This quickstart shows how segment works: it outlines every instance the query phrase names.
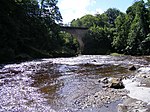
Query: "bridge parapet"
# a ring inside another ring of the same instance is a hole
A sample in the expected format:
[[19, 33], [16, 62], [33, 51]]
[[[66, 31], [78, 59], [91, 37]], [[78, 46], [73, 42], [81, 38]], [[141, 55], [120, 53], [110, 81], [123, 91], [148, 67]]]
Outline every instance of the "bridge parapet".
[[70, 29], [78, 30], [76, 29], [81, 30], [88, 30], [90, 28], [84, 27], [74, 27], [70, 26], [72, 27], [68, 26], [61, 26], [61, 29], [68, 29], [72, 30]]

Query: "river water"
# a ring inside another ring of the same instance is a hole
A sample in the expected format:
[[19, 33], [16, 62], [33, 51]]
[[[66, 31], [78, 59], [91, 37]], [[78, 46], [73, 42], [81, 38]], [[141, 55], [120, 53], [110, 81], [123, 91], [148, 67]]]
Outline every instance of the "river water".
[[99, 83], [99, 79], [106, 77], [113, 77], [132, 76], [134, 73], [127, 68], [132, 65], [136, 66], [138, 68], [150, 65], [150, 58], [146, 57], [121, 56], [97, 55], [81, 55], [81, 56], [69, 58], [58, 58], [44, 59], [26, 62], [15, 64], [1, 65], [0, 68], [0, 112], [79, 112], [77, 111], [84, 112], [113, 112], [112, 109], [116, 112], [116, 105], [121, 101], [117, 101], [109, 105], [109, 110], [102, 106], [98, 106], [86, 108], [83, 108], [77, 105], [77, 100], [100, 91], [102, 88]]

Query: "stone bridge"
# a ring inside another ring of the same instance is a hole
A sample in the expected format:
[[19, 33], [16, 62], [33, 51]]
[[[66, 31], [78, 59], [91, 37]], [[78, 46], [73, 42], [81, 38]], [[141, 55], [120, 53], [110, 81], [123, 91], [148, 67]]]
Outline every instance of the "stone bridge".
[[87, 33], [88, 29], [89, 28], [79, 27], [73, 27], [65, 26], [61, 26], [61, 31], [65, 31], [69, 33], [73, 36], [77, 38], [77, 42], [78, 40], [80, 47], [81, 52], [82, 51], [84, 47], [84, 43], [83, 40], [82, 40], [86, 33]]

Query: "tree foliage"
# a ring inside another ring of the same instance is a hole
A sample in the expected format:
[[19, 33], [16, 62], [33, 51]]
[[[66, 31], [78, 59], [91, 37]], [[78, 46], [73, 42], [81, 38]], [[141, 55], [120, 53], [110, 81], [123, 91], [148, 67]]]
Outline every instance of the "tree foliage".
[[[57, 0], [4, 0], [0, 0], [0, 16], [1, 14], [0, 23], [0, 30], [1, 34], [0, 39], [0, 63], [10, 61], [16, 60], [41, 58], [59, 56], [72, 56], [77, 54], [79, 46], [77, 40], [71, 37], [71, 35], [64, 32], [60, 32], [60, 27], [57, 23], [61, 22], [62, 18], [57, 5]], [[91, 15], [89, 14], [75, 20], [75, 19], [71, 22], [71, 26], [80, 27], [88, 27], [89, 31], [83, 39], [84, 43], [84, 47], [83, 54], [106, 54], [110, 52], [115, 52], [134, 55], [149, 55], [150, 53], [150, 0], [145, 1], [141, 0], [137, 0], [131, 7], [127, 8], [126, 13], [122, 13], [122, 12], [115, 8], [110, 8], [102, 14]]]
[[90, 27], [94, 25], [96, 21], [95, 19], [97, 19], [92, 15], [86, 15], [82, 17], [81, 18], [76, 20], [77, 21], [73, 20], [71, 23], [71, 26], [78, 27]]
[[[0, 39], [0, 63], [10, 61], [26, 59], [32, 59], [46, 57], [54, 57], [56, 52], [58, 54], [55, 56], [61, 56], [62, 52], [63, 46], [67, 46], [63, 38], [66, 38], [64, 34], [64, 36], [60, 35], [60, 29], [56, 22], [61, 22], [62, 18], [60, 14], [59, 9], [56, 4], [57, 4], [57, 0], [43, 0], [39, 2], [35, 0], [1, 0], [0, 3], [0, 16], [1, 14], [0, 23], [0, 30], [1, 34]], [[71, 49], [68, 45], [68, 50], [72, 51], [72, 47]], [[68, 54], [65, 55], [70, 55], [69, 51]]]
[[[108, 35], [109, 35], [107, 30], [108, 30], [107, 28], [103, 28], [98, 26], [94, 26], [90, 28], [89, 32], [88, 32], [86, 37], [84, 38], [83, 39], [85, 45], [84, 46], [83, 54], [106, 54], [110, 51], [107, 50], [111, 48], [111, 40]], [[94, 38], [91, 38], [92, 37]]]
[[[114, 8], [110, 8], [105, 12], [102, 14], [97, 14], [94, 16], [91, 16], [87, 15], [76, 20], [72, 20], [72, 26], [77, 25], [75, 26], [80, 26], [89, 27], [90, 31], [89, 32], [84, 39], [85, 43], [84, 50], [85, 48], [86, 54], [93, 52], [91, 53], [94, 54], [101, 54], [100, 50], [101, 51], [109, 52], [115, 52], [127, 54], [136, 55], [146, 55], [150, 54], [150, 39], [149, 41], [150, 35], [150, 1], [148, 0], [146, 3], [142, 0], [138, 0], [131, 6], [127, 9], [125, 14], [119, 11], [119, 10]], [[106, 47], [107, 44], [110, 47]], [[89, 18], [87, 19], [82, 19], [84, 18]], [[80, 21], [80, 24], [76, 24], [79, 23]], [[91, 18], [92, 17], [92, 19], [88, 19]]]
[[[145, 54], [142, 48], [141, 43], [147, 36], [149, 31], [148, 16], [148, 10], [147, 10], [143, 1], [138, 1], [140, 2], [137, 2], [131, 6], [132, 8], [133, 11], [134, 9], [134, 16], [132, 18], [132, 23], [130, 25], [130, 29], [128, 35], [127, 41], [127, 45], [126, 49], [129, 53], [134, 55], [137, 54]], [[130, 15], [128, 15], [129, 17], [130, 19]]]
[[97, 14], [94, 16], [90, 15], [86, 15], [80, 18], [81, 19], [73, 20], [71, 23], [72, 26], [83, 27], [87, 27], [89, 28], [89, 32], [88, 33], [84, 39], [85, 46], [84, 47], [83, 54], [104, 54], [109, 53], [112, 49], [111, 43], [112, 43], [115, 30], [115, 20], [117, 17], [121, 12], [118, 10], [114, 8], [109, 8], [105, 13], [101, 14]]

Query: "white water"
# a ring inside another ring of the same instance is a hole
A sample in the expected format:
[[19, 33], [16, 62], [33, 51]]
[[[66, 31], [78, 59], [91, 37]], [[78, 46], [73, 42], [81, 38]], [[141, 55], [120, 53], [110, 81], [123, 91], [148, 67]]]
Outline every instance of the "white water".
[[[136, 98], [135, 99], [143, 101], [149, 104], [150, 104], [150, 88], [146, 87], [142, 87], [141, 83], [137, 81], [136, 82], [136, 78], [132, 79], [123, 80], [123, 82], [125, 85], [125, 89], [126, 89], [131, 93], [127, 94], [132, 98]], [[150, 67], [148, 66], [146, 67], [142, 67], [138, 69], [138, 71], [137, 75], [143, 74], [148, 75], [150, 76]]]
[[126, 64], [131, 65], [133, 64], [134, 65], [140, 66], [145, 63], [147, 62], [143, 59], [139, 59], [131, 56], [132, 57], [128, 56], [124, 56], [120, 57], [116, 56], [104, 55], [81, 55], [81, 56], [69, 58], [57, 58], [47, 59], [43, 59], [43, 61], [50, 61], [57, 64], [65, 64], [69, 65], [84, 64], [96, 64], [94, 65], [107, 64], [118, 65], [122, 64], [123, 66], [123, 64], [128, 65]]
[[125, 89], [126, 89], [131, 92], [128, 94], [131, 98], [135, 98], [135, 99], [143, 101], [150, 104], [150, 88], [144, 87], [139, 87], [140, 83], [141, 82], [132, 82], [132, 80], [128, 80], [130, 79], [126, 80], [123, 81], [125, 85]]

